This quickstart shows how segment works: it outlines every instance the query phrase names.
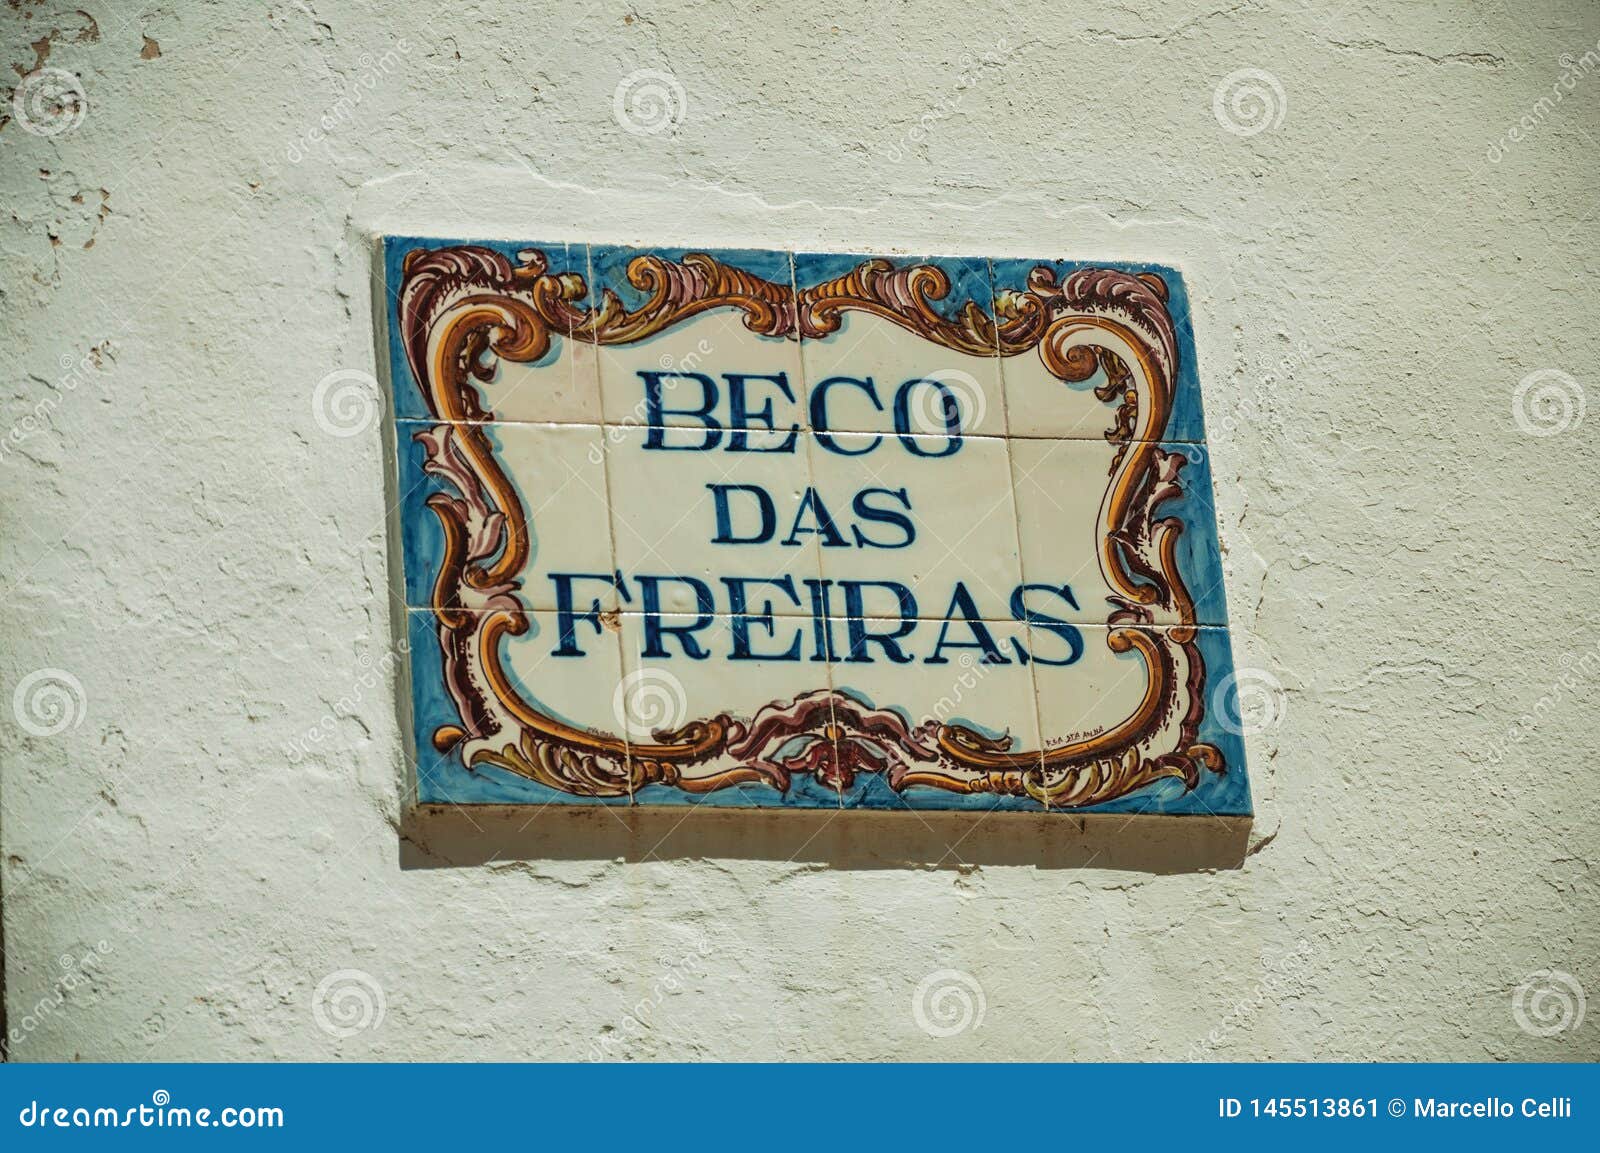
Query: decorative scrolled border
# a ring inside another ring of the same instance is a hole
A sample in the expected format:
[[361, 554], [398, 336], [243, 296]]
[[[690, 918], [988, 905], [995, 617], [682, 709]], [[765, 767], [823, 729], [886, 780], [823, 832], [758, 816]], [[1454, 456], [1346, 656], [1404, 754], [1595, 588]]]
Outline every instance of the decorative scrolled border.
[[[1202, 770], [1226, 771], [1220, 750], [1197, 739], [1205, 710], [1205, 665], [1197, 643], [1194, 609], [1176, 560], [1182, 521], [1157, 516], [1159, 506], [1181, 493], [1183, 458], [1158, 446], [1172, 410], [1180, 353], [1161, 278], [1087, 266], [1059, 281], [1047, 264], [1032, 269], [1022, 290], [998, 293], [992, 318], [973, 300], [949, 314], [934, 307], [951, 289], [939, 267], [868, 259], [843, 276], [796, 291], [694, 252], [677, 262], [646, 254], [631, 261], [626, 276], [646, 299], [631, 311], [608, 289], [594, 308], [578, 307], [588, 291], [581, 275], [551, 273], [543, 251], [523, 250], [515, 261], [481, 246], [408, 252], [398, 306], [401, 344], [436, 425], [415, 435], [426, 449], [425, 469], [454, 489], [427, 498], [442, 527], [446, 549], [433, 592], [446, 687], [462, 722], [433, 733], [435, 748], [458, 752], [469, 767], [488, 763], [576, 796], [620, 797], [656, 782], [699, 793], [753, 781], [787, 789], [796, 772], [844, 789], [858, 772], [882, 773], [895, 790], [921, 784], [957, 792], [1031, 796], [1050, 807], [1076, 808], [1108, 801], [1169, 777], [1195, 788]], [[1115, 448], [1097, 524], [1100, 568], [1114, 594], [1106, 643], [1114, 653], [1138, 652], [1147, 672], [1146, 692], [1127, 719], [1095, 737], [1040, 749], [1016, 750], [963, 726], [934, 721], [910, 728], [897, 713], [867, 708], [845, 693], [821, 690], [768, 706], [746, 721], [720, 714], [655, 734], [648, 745], [557, 721], [523, 699], [500, 664], [501, 641], [529, 627], [516, 578], [528, 559], [527, 512], [479, 423], [488, 419], [476, 383], [493, 379], [495, 359], [536, 362], [561, 337], [603, 345], [633, 343], [715, 308], [738, 308], [751, 331], [774, 338], [819, 338], [837, 330], [847, 310], [871, 313], [944, 347], [971, 355], [1009, 357], [1035, 350], [1050, 373], [1076, 383], [1105, 372], [1096, 399], [1117, 406], [1106, 438]], [[718, 756], [734, 760], [732, 769], [695, 771]], [[1179, 622], [1156, 628], [1157, 609]]]

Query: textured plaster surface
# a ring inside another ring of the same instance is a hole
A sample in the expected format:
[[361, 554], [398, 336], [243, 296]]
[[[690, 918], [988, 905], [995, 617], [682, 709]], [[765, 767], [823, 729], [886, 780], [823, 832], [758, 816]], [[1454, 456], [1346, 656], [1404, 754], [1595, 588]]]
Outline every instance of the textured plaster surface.
[[[77, 75], [88, 100], [81, 124], [47, 137], [0, 113], [0, 637], [0, 791], [7, 1025], [14, 1059], [626, 1057], [649, 1058], [1596, 1058], [1600, 1010], [1548, 1037], [1518, 1025], [1515, 991], [1548, 968], [1600, 996], [1597, 518], [1592, 481], [1600, 414], [1546, 437], [1519, 428], [1512, 399], [1528, 374], [1554, 369], [1596, 401], [1600, 69], [1547, 98], [1600, 36], [1592, 3], [1111, 5], [555, 5], [126, 4], [11, 1], [0, 14], [7, 77], [44, 65]], [[824, 828], [687, 815], [682, 826], [562, 813], [407, 827], [382, 423], [359, 376], [375, 373], [369, 236], [383, 230], [648, 242], [1172, 259], [1191, 277], [1238, 661], [1282, 686], [1249, 743], [1259, 810], [1250, 846], [1222, 861], [1161, 830], [999, 817], [1003, 831], [843, 816]], [[1265, 130], [1242, 136], [1218, 119], [1218, 85], [1247, 67], [1272, 74]], [[65, 688], [66, 721], [20, 723], [12, 694], [39, 669]], [[615, 96], [642, 69], [671, 77], [662, 132]], [[335, 412], [320, 381], [346, 369], [358, 383]]]

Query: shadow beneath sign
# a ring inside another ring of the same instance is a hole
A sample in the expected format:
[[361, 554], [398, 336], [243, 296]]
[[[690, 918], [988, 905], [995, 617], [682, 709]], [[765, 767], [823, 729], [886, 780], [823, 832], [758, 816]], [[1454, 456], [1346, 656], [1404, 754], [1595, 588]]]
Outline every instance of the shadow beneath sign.
[[597, 860], [752, 859], [824, 864], [843, 869], [961, 868], [978, 865], [1071, 869], [1088, 868], [1171, 874], [1239, 868], [1249, 852], [1250, 817], [1105, 814], [1057, 815], [921, 811], [875, 812], [730, 810], [710, 807], [639, 808], [565, 805], [532, 810], [524, 807], [423, 805], [411, 811], [401, 830], [400, 865], [407, 869], [468, 867], [514, 860]]

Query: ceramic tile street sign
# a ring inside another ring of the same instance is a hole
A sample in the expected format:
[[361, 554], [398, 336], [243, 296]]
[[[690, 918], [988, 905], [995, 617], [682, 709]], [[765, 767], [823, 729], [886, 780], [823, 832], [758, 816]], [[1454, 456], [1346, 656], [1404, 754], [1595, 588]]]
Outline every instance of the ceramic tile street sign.
[[653, 804], [1248, 814], [1251, 804], [1238, 725], [1225, 724], [1232, 665], [1209, 467], [1185, 287], [1174, 269], [1040, 260], [619, 248], [570, 243], [455, 242], [388, 237], [383, 245], [410, 672], [417, 797], [422, 803]]

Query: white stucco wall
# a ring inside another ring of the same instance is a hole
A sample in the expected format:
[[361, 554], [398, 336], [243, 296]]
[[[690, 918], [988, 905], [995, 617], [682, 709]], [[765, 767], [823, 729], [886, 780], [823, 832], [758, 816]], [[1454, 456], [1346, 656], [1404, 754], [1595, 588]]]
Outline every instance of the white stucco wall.
[[[451, 5], [228, 2], [166, 5], [21, 0], [0, 13], [5, 64], [75, 73], [88, 100], [82, 122], [54, 136], [1, 126], [0, 786], [6, 1002], [14, 1058], [633, 1058], [1596, 1058], [1600, 1027], [1551, 969], [1600, 996], [1597, 518], [1592, 486], [1600, 394], [1594, 179], [1600, 143], [1599, 9], [1584, 0], [1523, 5], [1175, 3], [1152, 15], [1128, 6], [799, 4]], [[558, 814], [400, 832], [403, 743], [395, 705], [381, 423], [312, 399], [330, 372], [375, 372], [368, 236], [377, 231], [1173, 260], [1194, 294], [1238, 661], [1281, 682], [1272, 724], [1249, 738], [1259, 814], [1248, 857], [1171, 828], [996, 817], [993, 823], [798, 817]], [[678, 124], [629, 132], [613, 107], [619, 81], [653, 70]], [[1225, 77], [1253, 68], [1268, 105], [1230, 110]]]

